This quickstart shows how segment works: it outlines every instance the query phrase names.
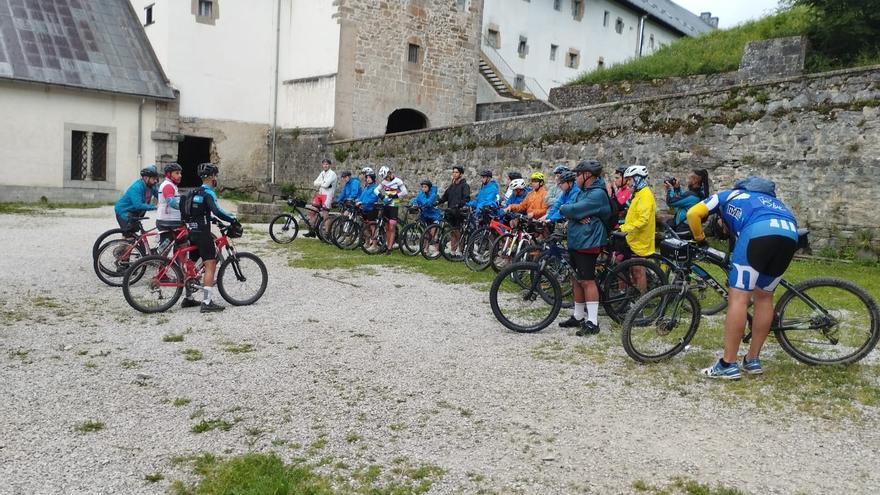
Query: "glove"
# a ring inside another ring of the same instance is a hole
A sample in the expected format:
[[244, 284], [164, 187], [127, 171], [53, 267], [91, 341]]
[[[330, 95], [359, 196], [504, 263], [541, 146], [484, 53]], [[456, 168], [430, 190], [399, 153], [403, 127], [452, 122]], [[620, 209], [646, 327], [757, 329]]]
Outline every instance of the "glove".
[[696, 241], [696, 243], [699, 247], [704, 248], [709, 246], [709, 244], [708, 242], [705, 238], [699, 241]]
[[383, 203], [386, 205], [390, 204], [392, 200], [388, 197], [384, 197], [386, 198], [383, 198]]

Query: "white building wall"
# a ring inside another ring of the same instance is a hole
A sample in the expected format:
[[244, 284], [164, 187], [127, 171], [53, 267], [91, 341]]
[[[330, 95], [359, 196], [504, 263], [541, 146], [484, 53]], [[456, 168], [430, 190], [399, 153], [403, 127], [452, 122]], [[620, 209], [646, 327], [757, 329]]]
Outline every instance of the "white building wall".
[[[572, 0], [561, 0], [557, 11], [554, 0], [485, 0], [483, 23], [483, 52], [493, 52], [488, 46], [488, 29], [496, 27], [500, 34], [500, 46], [497, 51], [503, 61], [499, 70], [514, 74], [505, 74], [509, 83], [514, 84], [512, 77], [517, 73], [526, 76], [526, 85], [531, 87], [533, 78], [540, 87], [539, 92], [548, 92], [552, 88], [565, 84], [584, 72], [596, 68], [601, 57], [606, 68], [636, 56], [638, 43], [639, 14], [612, 0], [585, 0], [583, 16], [578, 21], [573, 14]], [[648, 39], [652, 33], [655, 38], [655, 51], [663, 43], [668, 44], [682, 36], [648, 17], [643, 54], [649, 54]], [[569, 49], [577, 50], [579, 61], [577, 68], [566, 67]], [[527, 53], [523, 58], [518, 51], [521, 35], [527, 39]], [[618, 17], [623, 21], [623, 30], [618, 34], [615, 28]], [[557, 45], [556, 60], [551, 60], [551, 45]], [[607, 26], [604, 18], [608, 11]], [[491, 60], [493, 53], [486, 53]]]
[[65, 186], [65, 161], [69, 159], [69, 149], [65, 150], [65, 139], [70, 127], [83, 129], [98, 128], [111, 134], [107, 167], [108, 178], [112, 177], [112, 183], [80, 184], [83, 188], [115, 196], [137, 178], [140, 169], [153, 162], [155, 147], [150, 135], [155, 117], [155, 106], [148, 101], [143, 106], [141, 134], [141, 156], [138, 155], [138, 124], [140, 99], [46, 86], [2, 82], [0, 86], [0, 115], [16, 117], [0, 119], [0, 150], [4, 150], [0, 165], [0, 187], [61, 188]]

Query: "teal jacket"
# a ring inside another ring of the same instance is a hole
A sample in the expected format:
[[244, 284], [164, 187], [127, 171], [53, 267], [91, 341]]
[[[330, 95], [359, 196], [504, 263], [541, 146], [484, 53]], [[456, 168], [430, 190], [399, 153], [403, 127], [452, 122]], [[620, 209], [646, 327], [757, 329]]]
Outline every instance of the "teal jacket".
[[[585, 189], [580, 191], [573, 202], [562, 205], [559, 210], [562, 216], [570, 220], [568, 224], [568, 248], [572, 250], [582, 250], [604, 246], [607, 242], [607, 235], [606, 228], [611, 212], [604, 179], [599, 178]], [[590, 221], [584, 224], [579, 221], [588, 217]]]

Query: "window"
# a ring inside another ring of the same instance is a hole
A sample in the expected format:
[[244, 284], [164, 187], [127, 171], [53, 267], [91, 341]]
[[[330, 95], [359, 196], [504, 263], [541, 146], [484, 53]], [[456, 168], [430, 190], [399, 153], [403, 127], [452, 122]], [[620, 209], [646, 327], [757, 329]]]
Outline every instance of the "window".
[[649, 49], [654, 50], [655, 46], [655, 41], [654, 34], [651, 34], [649, 37], [649, 43], [648, 41]]
[[145, 17], [144, 26], [148, 26], [154, 23], [155, 22], [153, 16], [153, 10], [154, 4], [152, 4], [146, 7], [145, 8]]
[[579, 50], [573, 49], [569, 49], [569, 50], [566, 56], [566, 67], [576, 69], [579, 67]]
[[518, 53], [521, 58], [525, 58], [528, 52], [527, 38], [521, 35], [519, 39], [518, 50], [517, 48]]
[[198, 16], [203, 17], [213, 17], [213, 0], [198, 0]]
[[500, 35], [499, 31], [495, 29], [489, 28], [487, 31], [487, 35], [486, 40], [488, 45], [496, 49], [500, 48]]
[[622, 19], [623, 18], [618, 17], [616, 20], [615, 26], [615, 30], [618, 34], [622, 34], [624, 29], [624, 23]]
[[572, 15], [575, 20], [579, 21], [583, 18], [584, 10], [584, 0], [572, 0]]
[[107, 181], [107, 162], [108, 134], [98, 132], [72, 131], [71, 140], [71, 157], [70, 180]]
[[521, 74], [517, 74], [515, 77], [514, 82], [514, 89], [518, 91], [525, 91], [525, 76]]
[[597, 68], [599, 69], [603, 69], [604, 67], [604, 58], [601, 56], [599, 56], [597, 62]]
[[609, 22], [610, 18], [610, 12], [606, 10], [605, 12], [604, 10], [603, 23], [603, 27], [608, 27]]
[[410, 43], [408, 45], [408, 51], [407, 58], [408, 62], [414, 64], [418, 64], [420, 60], [420, 46], [416, 44]]
[[561, 9], [562, 0], [554, 0], [553, 8], [558, 11], [562, 10]]
[[551, 61], [556, 60], [558, 45], [552, 44], [550, 46], [550, 59]]
[[464, 11], [468, 9], [468, 0], [457, 0], [457, 5], [459, 9]]

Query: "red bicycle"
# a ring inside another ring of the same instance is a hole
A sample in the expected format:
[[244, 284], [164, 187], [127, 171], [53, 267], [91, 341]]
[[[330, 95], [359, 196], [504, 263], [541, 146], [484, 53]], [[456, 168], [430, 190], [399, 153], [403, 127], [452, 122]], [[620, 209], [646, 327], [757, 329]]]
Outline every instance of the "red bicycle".
[[[175, 241], [159, 244], [157, 248], [152, 248], [150, 244], [150, 238], [161, 234], [156, 228], [145, 230], [140, 226], [136, 231], [141, 232], [135, 236], [112, 239], [102, 244], [97, 250], [93, 260], [93, 268], [98, 278], [107, 285], [120, 288], [125, 273], [131, 265], [139, 259], [150, 254], [157, 254], [167, 257], [173, 246], [186, 241], [188, 232], [184, 225], [174, 229]], [[140, 217], [137, 222], [139, 226], [144, 217]]]
[[482, 221], [486, 226], [477, 230], [470, 238], [465, 250], [465, 263], [472, 271], [481, 271], [486, 269], [490, 264], [492, 260], [492, 252], [494, 244], [497, 238], [501, 237], [511, 231], [511, 227], [503, 221], [503, 217], [500, 219], [495, 217], [489, 212], [484, 212]]
[[[166, 311], [176, 304], [184, 290], [189, 294], [197, 294], [202, 288], [201, 282], [204, 271], [201, 261], [197, 262], [191, 260], [189, 254], [197, 250], [197, 246], [189, 246], [175, 250], [171, 258], [160, 255], [145, 256], [133, 263], [125, 274], [122, 282], [123, 294], [126, 300], [133, 308], [144, 313], [154, 313]], [[261, 259], [252, 253], [237, 251], [231, 239], [241, 237], [241, 229], [230, 231], [230, 226], [215, 220], [214, 223], [219, 226], [221, 234], [215, 241], [219, 262], [221, 253], [225, 253], [217, 271], [216, 284], [219, 292], [223, 299], [235, 306], [253, 304], [264, 294], [268, 279], [267, 270]]]

